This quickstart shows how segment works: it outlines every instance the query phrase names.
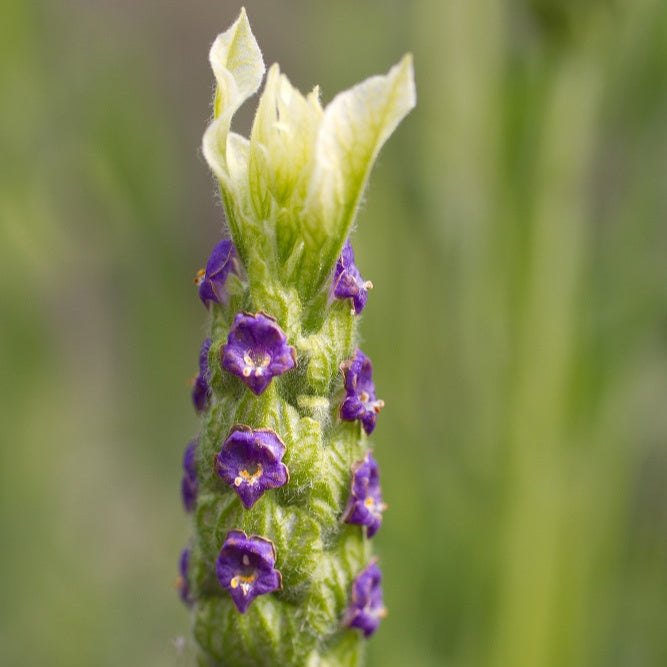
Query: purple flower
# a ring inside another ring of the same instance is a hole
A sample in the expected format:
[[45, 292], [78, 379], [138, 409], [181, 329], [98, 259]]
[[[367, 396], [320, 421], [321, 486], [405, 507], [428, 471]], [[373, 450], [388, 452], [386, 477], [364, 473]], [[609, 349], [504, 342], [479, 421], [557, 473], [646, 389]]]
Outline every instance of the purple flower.
[[348, 239], [344, 246], [336, 266], [333, 283], [333, 294], [335, 298], [342, 299], [351, 298], [353, 302], [354, 313], [357, 315], [361, 313], [366, 304], [367, 298], [367, 290], [372, 289], [373, 285], [370, 281], [364, 281], [354, 261], [354, 252]]
[[248, 313], [238, 313], [228, 335], [228, 342], [221, 348], [221, 363], [224, 368], [238, 377], [257, 395], [261, 394], [270, 383], [273, 377], [280, 375], [296, 366], [296, 350], [287, 344], [287, 337], [274, 318], [260, 312], [255, 315]]
[[387, 611], [383, 604], [381, 585], [382, 574], [374, 559], [356, 578], [352, 587], [352, 598], [343, 621], [343, 626], [360, 628], [366, 637], [372, 635], [378, 627], [380, 619], [386, 616]]
[[193, 281], [198, 285], [199, 297], [207, 308], [213, 303], [226, 303], [228, 295], [225, 290], [225, 283], [230, 272], [238, 273], [238, 256], [234, 245], [231, 240], [222, 239], [214, 248], [207, 262], [206, 269], [201, 269]]
[[382, 501], [381, 491], [379, 483], [379, 467], [369, 450], [363, 459], [355, 462], [352, 466], [351, 494], [345, 511], [342, 518], [347, 523], [367, 526], [367, 537], [372, 537], [380, 527], [382, 520], [382, 513], [387, 507]]
[[195, 378], [192, 393], [192, 397], [195, 408], [198, 413], [202, 412], [207, 408], [210, 395], [210, 390], [209, 383], [210, 375], [208, 365], [208, 355], [211, 344], [211, 338], [206, 338], [203, 342], [200, 350], [199, 359], [199, 373]]
[[181, 492], [183, 504], [186, 512], [191, 512], [194, 508], [196, 501], [198, 490], [198, 482], [196, 474], [195, 452], [198, 442], [196, 438], [189, 443], [185, 451], [183, 459], [183, 465], [184, 473], [181, 484]]
[[176, 582], [176, 587], [178, 588], [181, 599], [186, 605], [190, 606], [193, 604], [194, 600], [189, 588], [188, 581], [188, 575], [190, 551], [188, 547], [185, 547], [181, 553], [179, 561], [179, 571], [180, 575]]
[[244, 531], [233, 530], [228, 533], [216, 563], [216, 573], [221, 586], [229, 592], [239, 612], [245, 613], [251, 603], [256, 597], [282, 588], [282, 574], [274, 568], [276, 556], [275, 546], [270, 540], [256, 535], [248, 537]]
[[269, 429], [254, 429], [244, 425], [235, 425], [230, 434], [224, 442], [221, 451], [215, 459], [215, 471], [220, 478], [234, 489], [247, 509], [251, 508], [266, 490], [283, 486], [289, 481], [289, 471], [281, 460], [287, 448], [275, 432]]
[[377, 415], [384, 406], [384, 401], [376, 399], [375, 388], [372, 378], [372, 365], [369, 358], [358, 349], [354, 357], [342, 363], [340, 368], [343, 372], [346, 396], [340, 408], [340, 415], [343, 420], [349, 421], [360, 420], [366, 433], [370, 434], [375, 428]]

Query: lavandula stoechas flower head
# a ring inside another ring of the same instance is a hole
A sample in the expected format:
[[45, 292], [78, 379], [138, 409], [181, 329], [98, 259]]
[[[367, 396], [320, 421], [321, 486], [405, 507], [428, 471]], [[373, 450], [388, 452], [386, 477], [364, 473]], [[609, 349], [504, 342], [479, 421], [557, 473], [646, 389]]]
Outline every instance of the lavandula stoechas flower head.
[[343, 521], [348, 523], [362, 525], [367, 527], [367, 537], [372, 537], [380, 527], [382, 520], [382, 512], [387, 508], [382, 499], [381, 490], [379, 482], [379, 469], [377, 463], [369, 450], [362, 460], [356, 461], [351, 468], [352, 477], [351, 482], [351, 490], [346, 509], [343, 515]]
[[221, 586], [229, 592], [234, 603], [241, 613], [245, 613], [252, 602], [258, 596], [276, 591], [282, 587], [281, 573], [275, 569], [276, 553], [274, 544], [268, 539], [255, 535], [248, 537], [244, 531], [233, 530], [228, 533], [216, 563], [216, 575]]
[[344, 619], [344, 624], [349, 627], [355, 627], [361, 629], [365, 637], [372, 635], [378, 627], [380, 621], [387, 613], [384, 606], [381, 586], [382, 574], [376, 562], [372, 561], [354, 580], [350, 603]]
[[205, 410], [209, 402], [210, 390], [209, 384], [210, 374], [208, 363], [208, 355], [211, 344], [210, 336], [204, 340], [200, 349], [199, 360], [199, 373], [195, 378], [192, 393], [192, 399], [196, 410], [199, 414]]
[[296, 363], [296, 349], [287, 344], [287, 338], [284, 332], [272, 317], [261, 312], [256, 314], [246, 313], [238, 313], [228, 334], [228, 340], [221, 350], [221, 362], [223, 367], [231, 373], [238, 376], [255, 394], [260, 395], [267, 387], [273, 378], [295, 367]]
[[351, 298], [353, 303], [353, 310], [356, 315], [360, 314], [365, 306], [367, 301], [367, 291], [373, 287], [371, 281], [364, 281], [354, 261], [354, 253], [349, 239], [346, 241], [341, 254], [337, 262], [333, 282], [333, 294], [335, 298], [340, 299]]
[[215, 471], [222, 480], [233, 488], [246, 508], [251, 508], [260, 497], [269, 489], [281, 487], [289, 481], [289, 473], [287, 467], [281, 460], [285, 452], [285, 445], [276, 433], [269, 429], [255, 429], [242, 425], [235, 425], [223, 444], [222, 448], [215, 461]]
[[181, 484], [181, 492], [183, 504], [185, 511], [189, 513], [193, 511], [196, 501], [198, 489], [198, 484], [196, 470], [195, 454], [197, 443], [197, 439], [193, 439], [187, 446], [183, 458], [183, 468], [184, 472]]
[[[266, 67], [243, 10], [234, 25], [215, 40], [209, 55], [217, 83], [211, 122], [203, 137], [203, 154], [219, 182], [230, 240], [217, 245], [200, 277], [200, 295], [208, 310], [213, 351], [202, 349], [200, 372], [193, 397], [202, 418], [193, 475], [198, 485], [192, 520], [194, 528], [188, 578], [198, 665], [226, 667], [325, 664], [329, 667], [360, 667], [363, 638], [373, 633], [383, 612], [378, 566], [371, 560], [369, 538], [379, 529], [383, 508], [376, 461], [368, 451], [368, 438], [383, 402], [376, 398], [370, 361], [356, 348], [358, 321], [370, 287], [357, 269], [349, 238], [369, 175], [380, 148], [416, 102], [411, 59], [408, 55], [384, 75], [371, 77], [322, 105], [318, 88], [302, 96], [275, 64], [269, 69], [248, 139], [230, 130], [233, 114], [260, 86]], [[336, 412], [342, 420], [331, 424]]]
[[372, 378], [372, 365], [370, 360], [361, 350], [357, 350], [354, 357], [345, 361], [341, 365], [344, 377], [345, 398], [340, 408], [340, 415], [343, 420], [349, 421], [360, 420], [365, 431], [370, 435], [375, 427], [378, 414], [384, 406], [384, 402], [376, 398], [375, 387]]
[[198, 286], [199, 297], [207, 308], [213, 303], [224, 304], [227, 300], [226, 283], [229, 273], [237, 271], [238, 264], [237, 253], [232, 241], [228, 239], [222, 239], [214, 248], [207, 262], [206, 267], [198, 272], [195, 282]]

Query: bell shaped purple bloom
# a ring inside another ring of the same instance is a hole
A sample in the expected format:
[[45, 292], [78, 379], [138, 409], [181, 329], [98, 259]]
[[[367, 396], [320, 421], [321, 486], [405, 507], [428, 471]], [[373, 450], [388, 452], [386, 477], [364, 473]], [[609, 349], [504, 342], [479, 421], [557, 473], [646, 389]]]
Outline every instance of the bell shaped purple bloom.
[[192, 397], [195, 408], [198, 413], [202, 412], [207, 408], [210, 395], [210, 389], [209, 384], [210, 374], [208, 364], [208, 355], [211, 344], [211, 338], [206, 338], [203, 342], [200, 350], [199, 359], [199, 373], [194, 380], [194, 384], [192, 392]]
[[196, 472], [195, 451], [199, 440], [196, 438], [189, 443], [184, 453], [183, 462], [184, 473], [181, 484], [181, 494], [184, 507], [186, 512], [190, 513], [194, 508], [198, 492], [198, 482]]
[[199, 271], [194, 281], [198, 286], [199, 297], [207, 308], [213, 303], [224, 304], [228, 297], [225, 287], [226, 281], [230, 272], [238, 273], [238, 257], [236, 249], [231, 240], [222, 239], [214, 248], [207, 262], [206, 268]]
[[354, 252], [348, 239], [343, 248], [341, 255], [338, 260], [335, 270], [333, 284], [333, 294], [335, 298], [342, 299], [351, 298], [353, 302], [353, 308], [356, 315], [360, 314], [365, 306], [367, 301], [367, 291], [373, 287], [371, 281], [364, 281], [354, 261]]
[[379, 482], [379, 469], [376, 461], [369, 450], [363, 459], [355, 462], [352, 466], [351, 492], [346, 509], [342, 518], [344, 522], [367, 526], [367, 537], [371, 538], [378, 530], [382, 521], [382, 512], [386, 509], [386, 505], [382, 501], [381, 490]]
[[178, 588], [181, 599], [187, 606], [191, 606], [194, 602], [194, 598], [191, 593], [188, 583], [188, 575], [190, 552], [189, 548], [185, 547], [181, 553], [179, 561], [179, 576], [176, 582], [176, 587]]
[[265, 538], [255, 535], [248, 537], [244, 531], [233, 530], [228, 533], [216, 563], [216, 574], [222, 588], [228, 590], [239, 612], [245, 613], [254, 599], [260, 595], [269, 593], [282, 588], [282, 574], [274, 568], [276, 557], [276, 551], [273, 542]]
[[273, 377], [280, 375], [296, 366], [296, 349], [287, 344], [287, 337], [274, 318], [262, 312], [256, 314], [246, 313], [237, 314], [228, 336], [228, 341], [221, 349], [221, 363], [224, 368], [238, 377], [257, 395], [261, 394], [270, 383]]
[[343, 626], [360, 628], [366, 637], [372, 635], [378, 627], [380, 621], [387, 613], [386, 609], [383, 604], [381, 585], [382, 574], [374, 559], [356, 578], [353, 584], [350, 603], [343, 621]]
[[234, 489], [247, 509], [251, 508], [266, 490], [281, 487], [289, 481], [289, 471], [281, 460], [286, 450], [285, 445], [275, 432], [270, 429], [254, 429], [240, 424], [234, 426], [230, 434], [223, 443], [222, 448], [215, 460], [215, 471], [220, 478]]
[[349, 421], [360, 420], [366, 433], [370, 434], [375, 428], [377, 415], [384, 406], [384, 402], [376, 398], [374, 384], [372, 380], [372, 365], [369, 358], [358, 349], [354, 357], [340, 364], [344, 375], [344, 384], [346, 392], [346, 396], [340, 408], [340, 415], [343, 420]]

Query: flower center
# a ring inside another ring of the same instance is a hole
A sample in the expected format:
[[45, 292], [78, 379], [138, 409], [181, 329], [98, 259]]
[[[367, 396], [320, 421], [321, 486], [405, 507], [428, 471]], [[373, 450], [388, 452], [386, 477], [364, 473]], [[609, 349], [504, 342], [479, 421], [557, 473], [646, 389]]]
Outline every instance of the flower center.
[[[235, 589], [240, 587], [244, 595], [247, 595], [250, 589], [256, 580], [257, 578], [257, 573], [252, 569], [249, 574], [245, 574], [239, 573], [231, 579], [230, 584], [231, 588]], [[250, 568], [250, 560], [247, 554], [244, 554], [242, 558], [242, 564], [244, 567], [244, 572], [248, 572]]]
[[241, 470], [238, 474], [234, 480], [234, 484], [237, 488], [244, 482], [249, 485], [255, 484], [263, 474], [263, 470], [261, 464], [258, 463], [254, 472], [250, 472], [246, 469]]
[[244, 595], [247, 595], [249, 591], [254, 583], [257, 577], [256, 573], [252, 572], [250, 575], [246, 576], [239, 574], [232, 578], [230, 582], [231, 589], [236, 589], [240, 587]]
[[375, 499], [371, 496], [367, 496], [364, 500], [364, 506], [375, 516], [379, 518], [381, 517], [382, 513], [386, 508], [386, 506], [384, 502], [377, 503]]
[[367, 391], [362, 391], [359, 397], [361, 401], [368, 410], [371, 410], [377, 414], [378, 414], [384, 406], [384, 401], [378, 399], [373, 401], [370, 400], [370, 395]]
[[244, 354], [244, 358], [245, 366], [242, 372], [244, 377], [249, 377], [250, 375], [261, 376], [271, 361], [271, 356], [264, 351], [259, 351], [247, 350]]
[[379, 619], [387, 617], [387, 609], [384, 605], [380, 605], [374, 606], [372, 601], [369, 601], [364, 607], [364, 612], [370, 616]]

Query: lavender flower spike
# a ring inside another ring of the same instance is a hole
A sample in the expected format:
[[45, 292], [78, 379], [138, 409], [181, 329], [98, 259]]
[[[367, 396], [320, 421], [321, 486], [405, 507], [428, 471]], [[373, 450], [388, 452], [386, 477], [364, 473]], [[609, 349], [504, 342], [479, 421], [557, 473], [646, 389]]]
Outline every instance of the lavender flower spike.
[[379, 483], [379, 467], [369, 450], [363, 459], [354, 463], [351, 469], [352, 473], [351, 492], [346, 509], [342, 518], [344, 522], [354, 524], [362, 525], [367, 527], [367, 537], [371, 538], [378, 530], [382, 521], [382, 513], [386, 508], [386, 504], [382, 502], [381, 490]]
[[364, 281], [354, 261], [354, 253], [349, 238], [345, 244], [336, 265], [333, 284], [333, 294], [335, 298], [342, 299], [351, 298], [353, 302], [353, 310], [355, 315], [359, 315], [365, 306], [367, 301], [367, 291], [373, 288], [371, 281]]
[[244, 531], [233, 530], [228, 533], [216, 563], [216, 574], [221, 586], [229, 592], [235, 605], [241, 613], [245, 613], [254, 599], [260, 595], [269, 593], [282, 588], [282, 574], [274, 568], [276, 556], [275, 546], [270, 540], [256, 535], [248, 537]]
[[282, 486], [289, 481], [289, 471], [281, 460], [286, 450], [284, 443], [272, 429], [253, 429], [247, 426], [236, 424], [224, 442], [221, 451], [215, 458], [215, 470], [218, 476], [235, 490], [246, 509], [250, 509], [266, 490]]
[[198, 442], [198, 438], [194, 438], [188, 445], [184, 453], [183, 462], [184, 473], [181, 484], [181, 491], [182, 499], [185, 511], [189, 513], [193, 510], [195, 505], [198, 491], [198, 483], [196, 473], [195, 452]]
[[238, 313], [228, 334], [228, 342], [221, 348], [221, 363], [224, 368], [237, 376], [257, 395], [262, 393], [274, 377], [282, 374], [296, 366], [296, 349], [288, 345], [286, 335], [274, 319], [264, 313], [260, 312], [254, 315], [250, 313]]
[[342, 363], [341, 368], [344, 375], [344, 384], [346, 392], [346, 396], [340, 408], [341, 419], [348, 421], [360, 420], [366, 433], [370, 435], [375, 428], [377, 415], [384, 406], [384, 402], [376, 398], [374, 384], [372, 380], [372, 365], [369, 358], [358, 349], [354, 357]]
[[230, 272], [238, 272], [238, 256], [234, 245], [231, 240], [222, 239], [214, 248], [206, 264], [206, 268], [199, 271], [195, 279], [198, 289], [199, 297], [207, 308], [213, 303], [224, 304], [227, 300], [227, 294], [225, 290], [226, 281]]
[[381, 585], [382, 574], [374, 559], [356, 578], [353, 584], [351, 601], [343, 621], [344, 626], [360, 628], [366, 638], [373, 634], [379, 625], [380, 619], [386, 616], [387, 612], [383, 604]]
[[[376, 398], [370, 359], [357, 349], [359, 314], [364, 309], [371, 284], [361, 277], [350, 241], [373, 165], [382, 147], [416, 102], [411, 55], [407, 55], [382, 75], [372, 76], [322, 104], [318, 86], [305, 95], [295, 88], [276, 63], [267, 70], [244, 9], [232, 26], [216, 38], [209, 53], [216, 84], [212, 119], [203, 137], [202, 152], [219, 183], [229, 241], [218, 243], [199, 279], [200, 296], [208, 308], [212, 349], [203, 350], [194, 399], [202, 414], [196, 457], [197, 494], [192, 517], [193, 533], [188, 582], [194, 603], [191, 615], [196, 664], [202, 667], [315, 667], [363, 667], [365, 636], [371, 635], [383, 613], [379, 570], [372, 560], [369, 539], [381, 527], [383, 506], [376, 462], [368, 451], [368, 439], [384, 402]], [[250, 134], [245, 137], [232, 129], [234, 113], [259, 89], [266, 75]]]

